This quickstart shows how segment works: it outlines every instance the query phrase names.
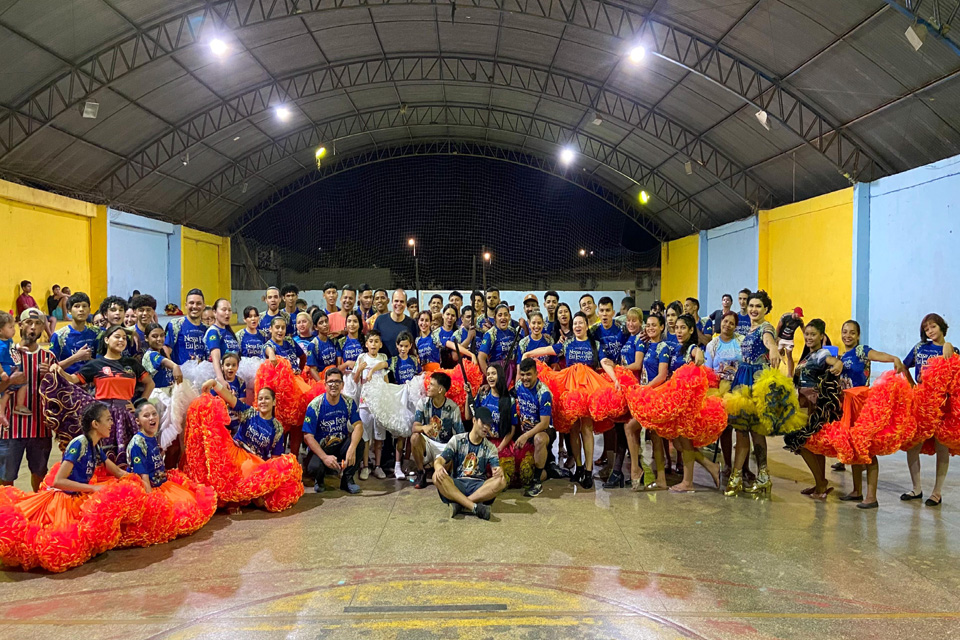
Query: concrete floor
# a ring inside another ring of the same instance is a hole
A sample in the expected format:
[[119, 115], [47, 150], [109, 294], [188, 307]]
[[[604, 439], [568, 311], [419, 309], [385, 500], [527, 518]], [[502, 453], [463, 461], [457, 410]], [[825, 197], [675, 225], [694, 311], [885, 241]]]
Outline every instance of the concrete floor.
[[[278, 515], [250, 509], [237, 516], [218, 515], [196, 535], [154, 548], [112, 551], [60, 576], [0, 570], [0, 639], [83, 637], [87, 640], [159, 638], [393, 638], [411, 640], [442, 638], [873, 638], [950, 638], [960, 634], [960, 469], [948, 479], [943, 506], [939, 510], [897, 500], [909, 483], [903, 454], [881, 460], [880, 510], [862, 511], [836, 498], [852, 482], [849, 473], [830, 474], [838, 489], [822, 504], [798, 494], [810, 480], [799, 459], [771, 446], [774, 493], [771, 501], [725, 497], [712, 489], [684, 495], [613, 490], [582, 491], [565, 481], [549, 481], [542, 496], [530, 500], [511, 490], [495, 503], [491, 523], [469, 517], [452, 520], [432, 488], [417, 492], [409, 482], [368, 480], [361, 496], [308, 493], [294, 509]], [[923, 457], [925, 489], [932, 488], [933, 459]], [[698, 468], [697, 482], [709, 480]]]

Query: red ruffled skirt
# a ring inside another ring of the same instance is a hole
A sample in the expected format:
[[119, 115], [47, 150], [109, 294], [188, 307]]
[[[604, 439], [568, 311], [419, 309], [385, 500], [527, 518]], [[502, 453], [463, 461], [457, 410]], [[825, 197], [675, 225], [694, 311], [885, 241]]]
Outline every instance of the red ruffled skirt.
[[717, 439], [727, 426], [727, 415], [720, 397], [707, 395], [707, 390], [718, 385], [717, 375], [711, 369], [693, 364], [686, 364], [678, 369], [666, 382], [655, 388], [640, 386], [628, 388], [625, 395], [633, 417], [645, 427], [653, 430], [662, 437], [670, 440], [680, 437], [686, 437], [696, 446], [702, 446]]
[[[144, 492], [141, 479], [131, 474], [120, 480], [97, 478], [92, 483], [105, 485], [100, 492], [75, 495], [44, 486], [39, 492], [28, 494], [10, 486], [0, 487], [0, 559], [4, 564], [21, 567], [26, 570], [39, 566], [51, 572], [62, 572], [82, 564], [94, 556], [115, 547], [120, 542], [122, 526], [138, 521], [142, 517]], [[60, 466], [57, 462], [47, 479], [54, 477]]]
[[266, 359], [257, 371], [255, 382], [255, 398], [263, 387], [267, 387], [273, 390], [276, 396], [275, 415], [287, 431], [291, 425], [302, 425], [305, 417], [306, 408], [313, 399], [325, 392], [325, 385], [321, 382], [309, 381], [302, 376], [295, 374], [286, 358], [277, 358], [275, 367]]
[[588, 366], [581, 364], [575, 364], [558, 371], [553, 370], [537, 360], [538, 376], [548, 386], [553, 396], [553, 421], [555, 429], [561, 433], [569, 433], [576, 422], [587, 417], [594, 421], [594, 433], [603, 433], [613, 428], [615, 422], [623, 422], [629, 419], [627, 412], [627, 404], [624, 394], [625, 388], [637, 385], [636, 377], [628, 370], [618, 367], [617, 376], [621, 384], [621, 389], [617, 389], [606, 375], [600, 374]]
[[[499, 463], [508, 487], [517, 488], [527, 487], [532, 480], [535, 466], [534, 457], [534, 446], [531, 441], [518, 448], [513, 441], [508, 446], [499, 451]], [[490, 442], [499, 447], [501, 439], [490, 438]]]
[[226, 428], [229, 422], [226, 405], [220, 398], [204, 394], [192, 403], [188, 411], [185, 435], [184, 472], [196, 482], [212, 486], [216, 492], [219, 507], [234, 503], [245, 504], [261, 498], [267, 511], [282, 511], [294, 505], [304, 493], [301, 467], [292, 453], [264, 460], [240, 447], [233, 440]]
[[181, 536], [190, 535], [198, 530], [210, 520], [217, 508], [217, 495], [213, 487], [195, 482], [177, 470], [168, 470], [167, 481], [144, 496], [144, 513], [138, 522], [125, 524], [121, 528], [121, 537], [117, 547], [144, 547], [169, 541]]
[[914, 388], [914, 413], [917, 424], [916, 430], [911, 438], [907, 438], [901, 446], [902, 450], [909, 450], [922, 443], [921, 453], [935, 454], [935, 441], [939, 441], [948, 447], [953, 455], [960, 455], [960, 358], [956, 357], [947, 358], [936, 357], [931, 359], [923, 369], [922, 381]]

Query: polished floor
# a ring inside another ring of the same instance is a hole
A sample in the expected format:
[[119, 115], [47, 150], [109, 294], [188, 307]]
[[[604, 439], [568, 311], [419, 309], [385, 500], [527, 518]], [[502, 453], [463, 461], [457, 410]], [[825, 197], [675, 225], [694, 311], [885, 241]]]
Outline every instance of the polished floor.
[[[727, 498], [709, 488], [686, 495], [608, 490], [584, 491], [565, 481], [549, 481], [542, 495], [531, 500], [509, 490], [495, 505], [490, 523], [467, 516], [452, 520], [433, 489], [416, 491], [409, 482], [368, 480], [359, 496], [308, 493], [292, 511], [274, 515], [251, 509], [234, 516], [219, 514], [195, 536], [150, 549], [114, 550], [60, 576], [0, 570], [0, 638], [169, 639], [215, 638], [392, 638], [408, 640], [443, 638], [886, 638], [950, 638], [960, 633], [960, 467], [948, 479], [943, 506], [929, 509], [917, 501], [902, 504], [897, 496], [910, 486], [902, 453], [881, 460], [880, 510], [863, 511], [837, 498], [851, 483], [850, 473], [831, 473], [837, 489], [824, 504], [798, 494], [809, 481], [800, 459], [772, 447], [773, 499]], [[923, 457], [925, 490], [932, 487], [933, 458]], [[710, 481], [698, 468], [697, 482]]]

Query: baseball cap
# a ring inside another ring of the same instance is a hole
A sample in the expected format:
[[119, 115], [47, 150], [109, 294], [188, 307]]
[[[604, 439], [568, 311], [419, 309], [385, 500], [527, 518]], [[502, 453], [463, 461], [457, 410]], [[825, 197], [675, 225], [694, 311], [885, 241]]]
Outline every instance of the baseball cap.
[[493, 421], [493, 416], [491, 411], [486, 407], [480, 406], [473, 409], [473, 414], [475, 418], [480, 420], [483, 424], [491, 425]]
[[19, 321], [22, 322], [27, 320], [34, 319], [42, 321], [45, 321], [45, 315], [38, 308], [34, 307], [25, 309], [19, 316]]
[[801, 307], [796, 307], [794, 310], [794, 312], [797, 316], [802, 317], [803, 317], [803, 311]]
[[527, 294], [524, 298], [523, 302], [524, 302], [525, 305], [528, 301], [538, 302], [538, 297], [534, 294]]

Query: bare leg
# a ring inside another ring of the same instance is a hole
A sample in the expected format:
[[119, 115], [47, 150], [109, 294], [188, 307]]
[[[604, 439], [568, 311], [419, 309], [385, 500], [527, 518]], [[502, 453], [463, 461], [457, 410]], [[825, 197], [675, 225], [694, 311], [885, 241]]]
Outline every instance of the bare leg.
[[864, 498], [864, 502], [869, 504], [877, 501], [877, 492], [879, 469], [878, 461], [877, 457], [874, 457], [870, 464], [866, 466], [867, 476], [867, 492]]
[[767, 466], [767, 442], [765, 436], [752, 431], [750, 433], [758, 468]]
[[624, 425], [626, 443], [630, 453], [631, 471], [631, 480], [642, 478], [641, 461], [641, 444], [640, 440], [642, 428], [638, 421], [632, 419]]
[[491, 500], [501, 493], [506, 487], [505, 479], [501, 476], [500, 478], [489, 478], [473, 493], [468, 497], [468, 501], [475, 503], [482, 503]]
[[746, 462], [750, 449], [750, 432], [742, 431], [737, 431], [737, 435], [733, 468], [738, 470], [742, 468]]
[[907, 461], [913, 487], [912, 490], [913, 495], [918, 495], [922, 494], [920, 468], [920, 451], [922, 447], [922, 443], [907, 452]]
[[694, 454], [692, 446], [687, 438], [680, 437], [674, 441], [677, 446], [684, 461], [683, 470], [683, 478], [681, 482], [670, 487], [670, 490], [674, 492], [685, 492], [694, 490], [693, 480], [694, 462]]
[[411, 443], [411, 457], [413, 460], [417, 471], [424, 471], [424, 461], [425, 445], [422, 434], [418, 433], [413, 433], [410, 439]]
[[853, 490], [848, 495], [848, 497], [863, 497], [862, 484], [862, 475], [866, 465], [852, 464]]
[[936, 445], [936, 476], [935, 485], [932, 493], [931, 498], [935, 500], [940, 500], [942, 488], [948, 471], [950, 455], [949, 449], [937, 440]]
[[594, 440], [593, 421], [591, 418], [584, 418], [580, 420], [580, 437], [582, 441], [582, 445], [584, 450], [584, 459], [587, 473], [592, 473], [593, 469]]
[[726, 473], [729, 473], [732, 468], [733, 431], [732, 427], [727, 427], [720, 436], [720, 445], [723, 462]]
[[[444, 474], [442, 478], [438, 480], [435, 473], [434, 479], [434, 483], [437, 487], [439, 493], [449, 500], [458, 503], [467, 510], [472, 512], [476, 506], [475, 503], [462, 493], [456, 486], [453, 480], [448, 474]], [[474, 495], [480, 491], [479, 489]]]
[[379, 468], [381, 464], [381, 458], [384, 441], [382, 440], [375, 440], [373, 448], [374, 452], [375, 467]]
[[[539, 432], [534, 437], [534, 462], [536, 470], [542, 470], [545, 466], [547, 462], [547, 457], [549, 442], [549, 435], [545, 432]], [[536, 480], [541, 480], [541, 478], [537, 476]]]
[[603, 447], [600, 455], [594, 463], [598, 465], [605, 465], [608, 461], [608, 452], [616, 449], [616, 434], [614, 430], [610, 430], [603, 434]]
[[666, 474], [664, 448], [664, 439], [659, 436], [656, 432], [652, 432], [652, 443], [654, 454], [655, 463], [656, 483], [658, 487], [663, 488], [667, 487], [665, 473]]
[[582, 467], [581, 450], [581, 428], [579, 424], [575, 424], [570, 432], [570, 447], [569, 452], [573, 457], [577, 468]]
[[814, 478], [815, 482], [814, 495], [823, 495], [827, 488], [827, 481], [825, 477], [825, 460], [824, 456], [816, 454], [802, 447], [800, 454], [810, 470]]

